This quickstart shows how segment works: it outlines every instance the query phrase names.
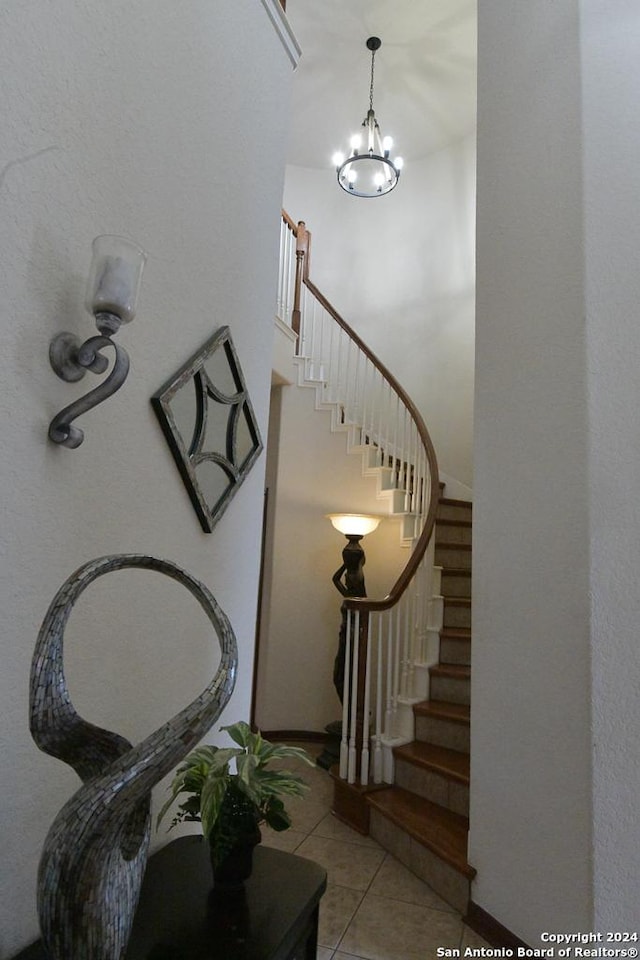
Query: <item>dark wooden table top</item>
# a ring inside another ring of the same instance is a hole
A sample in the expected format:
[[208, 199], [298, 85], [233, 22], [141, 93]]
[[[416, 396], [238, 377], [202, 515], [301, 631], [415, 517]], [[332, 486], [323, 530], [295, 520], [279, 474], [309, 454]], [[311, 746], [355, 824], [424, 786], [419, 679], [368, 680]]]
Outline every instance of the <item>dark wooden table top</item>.
[[[318, 864], [294, 855], [260, 845], [255, 849], [253, 871], [242, 892], [235, 894], [216, 893], [213, 889], [208, 847], [200, 836], [187, 836], [173, 841], [150, 858], [125, 960], [285, 960], [307, 934], [326, 885], [326, 872]], [[19, 953], [15, 960], [47, 960], [39, 942]]]

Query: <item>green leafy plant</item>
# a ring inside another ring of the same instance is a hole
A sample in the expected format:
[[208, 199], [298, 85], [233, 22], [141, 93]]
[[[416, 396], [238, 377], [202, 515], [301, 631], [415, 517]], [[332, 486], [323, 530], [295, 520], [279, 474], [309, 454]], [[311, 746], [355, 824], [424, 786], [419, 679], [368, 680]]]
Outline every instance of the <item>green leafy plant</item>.
[[[204, 836], [210, 843], [214, 866], [222, 861], [240, 837], [255, 831], [262, 822], [277, 831], [282, 831], [292, 826], [282, 796], [301, 796], [308, 787], [301, 778], [287, 771], [266, 768], [273, 761], [289, 757], [302, 760], [313, 766], [314, 762], [302, 748], [270, 743], [251, 730], [248, 724], [241, 721], [223, 728], [238, 747], [222, 748], [212, 745], [201, 746], [192, 752], [178, 769], [170, 787], [170, 797], [163, 806], [157, 818], [158, 825], [180, 794], [187, 796], [180, 804], [169, 829], [182, 821], [201, 821]], [[236, 773], [231, 773], [231, 764], [235, 761]]]

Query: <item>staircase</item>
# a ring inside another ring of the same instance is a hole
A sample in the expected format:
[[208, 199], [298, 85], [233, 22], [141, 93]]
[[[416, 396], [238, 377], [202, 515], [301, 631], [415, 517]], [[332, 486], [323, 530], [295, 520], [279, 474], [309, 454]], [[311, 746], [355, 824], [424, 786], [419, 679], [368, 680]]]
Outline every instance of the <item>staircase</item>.
[[277, 317], [291, 318], [299, 385], [316, 388], [316, 409], [332, 410], [332, 429], [347, 431], [347, 450], [363, 455], [363, 474], [377, 477], [378, 497], [388, 499], [390, 512], [402, 519], [402, 542], [409, 548], [406, 565], [385, 598], [345, 597], [345, 671], [339, 764], [334, 774], [333, 814], [362, 833], [370, 833], [460, 912], [466, 913], [474, 870], [467, 862], [468, 821], [471, 604], [471, 504], [442, 497], [435, 451], [423, 418], [403, 388], [309, 278], [310, 235], [303, 221], [296, 225], [283, 211]]
[[369, 833], [459, 911], [465, 914], [469, 900], [469, 884], [475, 873], [467, 860], [467, 844], [469, 797], [469, 722], [471, 622], [471, 543], [472, 507], [470, 503], [440, 497], [435, 532], [435, 563], [442, 568], [441, 589], [444, 600], [444, 615], [440, 638], [440, 661], [430, 668], [430, 698], [413, 706], [416, 740], [394, 748], [395, 780], [394, 786], [368, 794], [367, 801], [370, 808]]

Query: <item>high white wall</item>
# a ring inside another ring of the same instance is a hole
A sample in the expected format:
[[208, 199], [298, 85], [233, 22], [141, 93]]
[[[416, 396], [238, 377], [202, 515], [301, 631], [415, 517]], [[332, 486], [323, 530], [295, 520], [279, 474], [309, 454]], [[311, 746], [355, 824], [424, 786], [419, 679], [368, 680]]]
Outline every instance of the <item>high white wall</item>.
[[475, 135], [470, 136], [423, 160], [407, 162], [396, 190], [386, 197], [368, 201], [350, 197], [336, 186], [334, 170], [314, 170], [287, 165], [284, 206], [294, 219], [304, 219], [312, 233], [311, 276], [320, 289], [402, 383], [422, 413], [433, 438], [441, 470], [468, 487], [472, 486], [472, 460], [474, 313]]
[[479, 7], [478, 235], [474, 548], [474, 628], [470, 860], [478, 870], [472, 899], [532, 946], [543, 931], [635, 930], [639, 921], [637, 802], [640, 774], [637, 756], [638, 702], [637, 588], [639, 520], [634, 504], [640, 464], [636, 409], [640, 337], [636, 320], [639, 282], [634, 257], [640, 239], [637, 102], [639, 19], [634, 2], [591, 0], [509, 4], [488, 0]]
[[[249, 716], [265, 459], [261, 457], [212, 536], [201, 530], [149, 402], [150, 395], [221, 325], [229, 323], [262, 432], [266, 436], [277, 256], [291, 65], [263, 4], [247, 0], [224, 4], [200, 1], [178, 6], [169, 0], [117, 0], [100, 6], [76, 0], [5, 2], [0, 13], [0, 55], [3, 83], [0, 153], [0, 286], [4, 311], [0, 334], [2, 445], [1, 711], [2, 775], [0, 810], [0, 957], [7, 957], [36, 936], [35, 881], [40, 848], [52, 818], [79, 783], [73, 771], [36, 750], [28, 731], [28, 681], [30, 660], [39, 626], [57, 586], [85, 560], [113, 552], [145, 552], [174, 559], [209, 585], [236, 628], [240, 650], [239, 680], [223, 722]], [[69, 625], [67, 659], [72, 696], [86, 718], [139, 740], [193, 698], [217, 666], [217, 646], [197, 605], [178, 586], [154, 574], [139, 572], [114, 574], [88, 589]], [[87, 433], [83, 446], [72, 452], [47, 441], [48, 420], [86, 387], [59, 382], [47, 363], [49, 339], [62, 328], [88, 336], [96, 331], [82, 304], [92, 237], [110, 232], [128, 235], [149, 251], [138, 315], [117, 337], [131, 354], [131, 375], [120, 393], [79, 421]]]
[[637, 689], [640, 672], [638, 572], [640, 568], [640, 436], [638, 425], [640, 347], [638, 250], [640, 246], [640, 128], [636, 97], [640, 81], [640, 15], [635, 0], [617, 0], [613, 3], [583, 1], [581, 5], [584, 148], [584, 207], [590, 446], [590, 490], [593, 707], [592, 712], [594, 843], [594, 925], [598, 930], [637, 929], [640, 925], [640, 836], [638, 828], [640, 700]]

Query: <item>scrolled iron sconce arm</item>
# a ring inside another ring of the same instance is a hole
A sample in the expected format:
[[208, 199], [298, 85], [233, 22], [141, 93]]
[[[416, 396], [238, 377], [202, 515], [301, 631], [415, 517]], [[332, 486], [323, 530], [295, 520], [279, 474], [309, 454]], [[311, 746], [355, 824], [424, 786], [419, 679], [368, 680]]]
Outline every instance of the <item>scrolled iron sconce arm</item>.
[[83, 378], [87, 370], [97, 374], [104, 373], [108, 366], [108, 360], [100, 352], [104, 347], [113, 346], [115, 353], [115, 360], [110, 375], [100, 384], [88, 393], [67, 406], [54, 417], [50, 424], [48, 433], [50, 440], [57, 444], [76, 449], [84, 440], [84, 432], [79, 428], [71, 425], [74, 420], [114, 394], [123, 384], [128, 374], [130, 363], [128, 353], [108, 336], [100, 335], [92, 337], [80, 345], [78, 339], [70, 333], [60, 333], [50, 344], [50, 358], [51, 366], [59, 377], [69, 383]]
[[110, 374], [101, 384], [60, 411], [50, 423], [48, 435], [51, 442], [71, 448], [77, 448], [84, 440], [84, 431], [71, 425], [74, 420], [114, 394], [123, 384], [129, 372], [129, 357], [125, 350], [111, 339], [123, 324], [133, 320], [146, 255], [140, 247], [121, 237], [101, 236], [93, 241], [93, 255], [86, 296], [86, 307], [93, 315], [100, 335], [91, 337], [83, 343], [73, 334], [64, 331], [51, 340], [49, 352], [50, 363], [56, 375], [67, 382], [74, 382], [83, 378], [87, 370], [97, 374], [105, 373], [109, 365], [108, 359], [99, 351], [111, 345], [115, 352], [115, 360]]

